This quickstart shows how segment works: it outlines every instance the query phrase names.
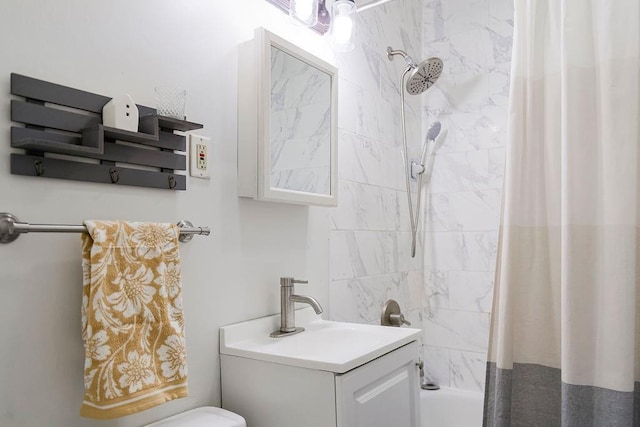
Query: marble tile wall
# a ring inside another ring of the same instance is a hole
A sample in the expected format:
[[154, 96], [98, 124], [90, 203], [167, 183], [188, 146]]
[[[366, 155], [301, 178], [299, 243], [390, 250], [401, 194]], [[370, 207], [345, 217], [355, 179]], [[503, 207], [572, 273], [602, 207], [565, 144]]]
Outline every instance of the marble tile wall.
[[510, 55], [513, 27], [513, 0], [425, 0], [423, 11], [423, 57], [438, 56], [444, 60], [444, 74], [433, 88], [423, 96], [423, 134], [433, 120], [440, 120], [448, 133], [435, 155], [433, 174], [427, 189], [424, 223], [424, 277], [423, 305], [424, 355], [427, 378], [442, 385], [472, 390], [483, 390], [499, 222], [509, 86]]
[[[411, 236], [405, 188], [402, 151], [399, 80], [404, 69], [404, 61], [397, 59], [390, 63], [386, 55], [387, 46], [404, 49], [419, 58], [422, 51], [422, 0], [397, 0], [388, 4], [358, 13], [355, 18], [356, 22], [355, 49], [347, 53], [336, 53], [340, 77], [339, 94], [339, 206], [331, 211], [332, 228], [330, 236], [330, 319], [362, 323], [379, 324], [382, 306], [388, 298], [396, 299], [414, 326], [421, 327], [423, 280], [423, 258], [421, 250], [414, 259], [410, 255]], [[420, 97], [412, 97], [407, 108], [408, 135], [413, 144], [411, 150], [418, 152], [422, 118]]]
[[[330, 237], [330, 319], [363, 323], [379, 323], [381, 307], [388, 298], [396, 298], [415, 326], [424, 329], [424, 356], [427, 376], [442, 385], [473, 390], [483, 390], [503, 174], [513, 21], [512, 0], [398, 0], [356, 15], [357, 33], [354, 51], [337, 55], [340, 78], [339, 113], [339, 207], [331, 211], [332, 229]], [[407, 118], [410, 156], [416, 157], [427, 129], [434, 120], [440, 120], [447, 135], [435, 155], [433, 172], [427, 186], [418, 258], [412, 259], [409, 254], [411, 237], [402, 162], [399, 78], [404, 68], [401, 60], [387, 61], [386, 46], [404, 49], [418, 61], [431, 56], [442, 57], [445, 67], [444, 75], [433, 88], [421, 96], [408, 98]]]

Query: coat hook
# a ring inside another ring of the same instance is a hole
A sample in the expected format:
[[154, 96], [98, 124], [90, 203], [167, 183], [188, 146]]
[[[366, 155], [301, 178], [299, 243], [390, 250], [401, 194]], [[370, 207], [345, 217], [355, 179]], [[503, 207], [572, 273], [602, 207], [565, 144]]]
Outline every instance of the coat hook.
[[42, 176], [44, 172], [44, 169], [43, 160], [39, 159], [35, 159], [37, 160], [34, 160], [34, 166], [36, 174], [36, 176]]
[[177, 183], [177, 182], [174, 176], [173, 175], [169, 175], [168, 179], [169, 183], [169, 187], [170, 189], [174, 189], [176, 187]]
[[110, 176], [112, 184], [113, 183], [117, 183], [119, 180], [119, 174], [117, 169], [115, 168], [111, 168], [109, 171]]

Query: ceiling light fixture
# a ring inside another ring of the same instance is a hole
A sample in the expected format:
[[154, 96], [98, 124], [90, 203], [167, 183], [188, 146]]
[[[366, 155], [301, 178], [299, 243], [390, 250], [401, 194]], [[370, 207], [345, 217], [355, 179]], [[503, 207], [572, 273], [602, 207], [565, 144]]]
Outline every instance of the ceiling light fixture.
[[353, 49], [353, 39], [355, 28], [353, 20], [353, 16], [356, 11], [356, 7], [355, 0], [334, 0], [331, 6], [331, 26], [329, 32], [333, 49], [339, 52], [345, 52]]
[[289, 13], [292, 20], [293, 21], [308, 27], [314, 27], [318, 22], [318, 0], [290, 0]]

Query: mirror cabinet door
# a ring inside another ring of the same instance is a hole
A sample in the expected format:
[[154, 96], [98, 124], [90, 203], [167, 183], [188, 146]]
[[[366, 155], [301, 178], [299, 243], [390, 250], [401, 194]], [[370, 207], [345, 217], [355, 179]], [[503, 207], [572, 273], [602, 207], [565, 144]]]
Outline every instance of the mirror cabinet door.
[[272, 188], [297, 191], [315, 194], [331, 195], [331, 75], [291, 55], [275, 46], [271, 46], [270, 131], [270, 151], [271, 161], [270, 184]]
[[324, 206], [337, 206], [337, 68], [264, 29], [258, 28], [254, 41], [240, 48], [239, 86], [238, 173], [239, 195], [267, 201]]

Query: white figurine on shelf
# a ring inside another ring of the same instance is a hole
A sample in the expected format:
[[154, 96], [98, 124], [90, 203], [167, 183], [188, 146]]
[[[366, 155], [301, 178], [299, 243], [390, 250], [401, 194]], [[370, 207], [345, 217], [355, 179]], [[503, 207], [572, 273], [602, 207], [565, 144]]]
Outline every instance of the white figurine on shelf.
[[137, 107], [130, 95], [126, 94], [114, 98], [103, 107], [102, 114], [103, 124], [106, 126], [129, 131], [134, 132], [138, 131], [139, 112]]

